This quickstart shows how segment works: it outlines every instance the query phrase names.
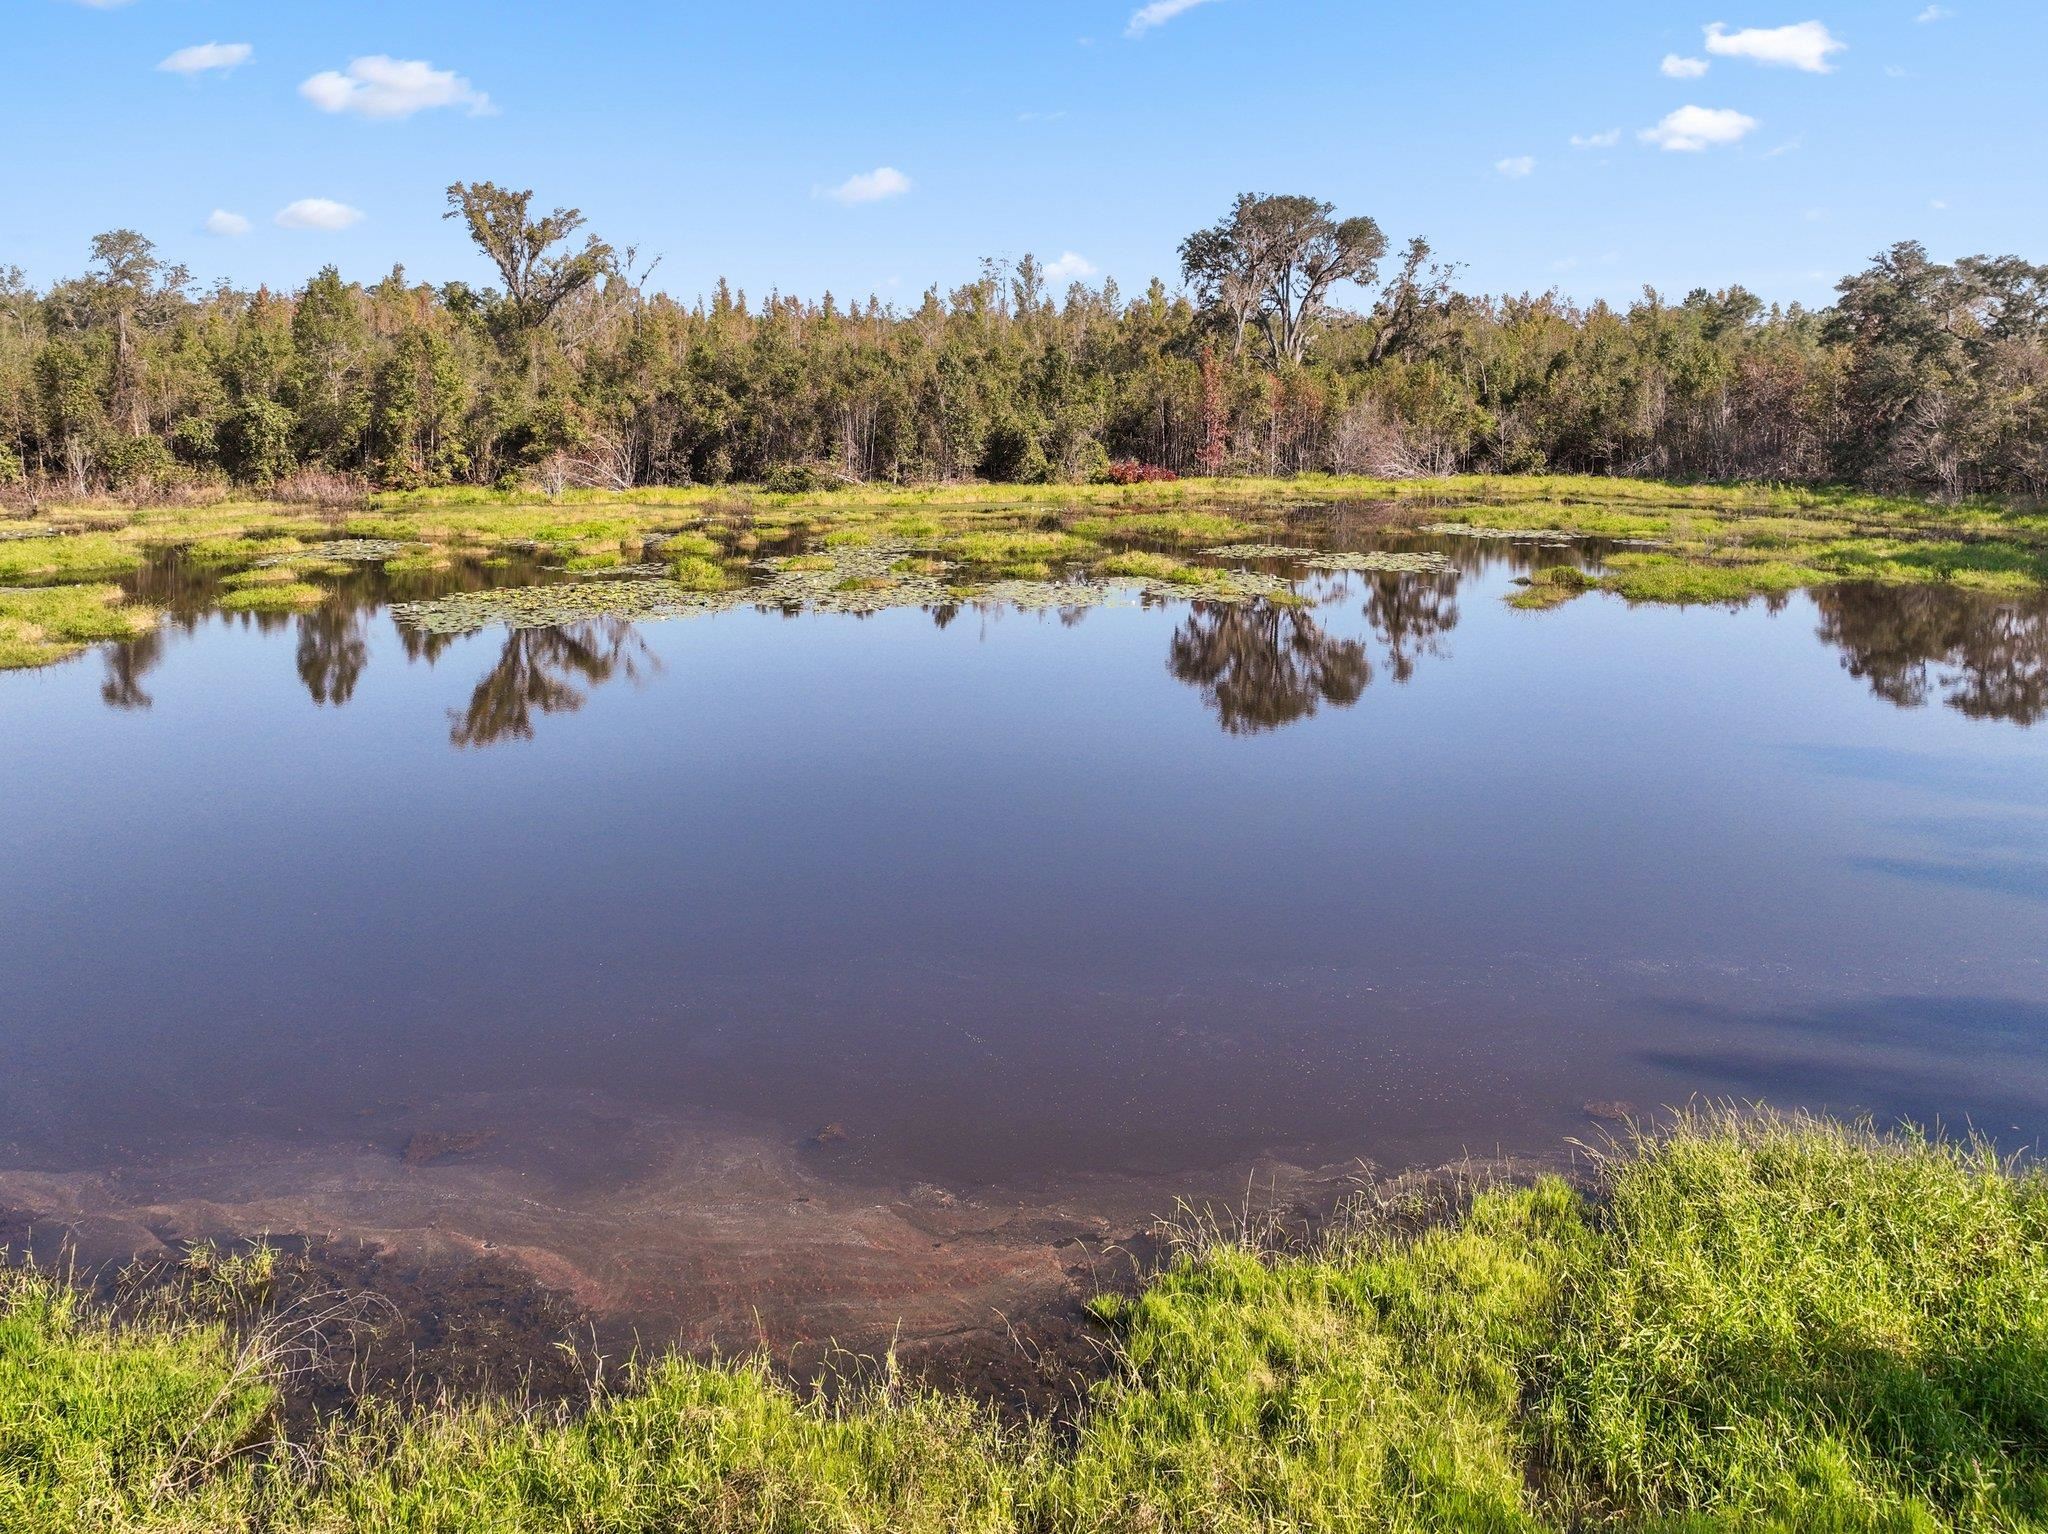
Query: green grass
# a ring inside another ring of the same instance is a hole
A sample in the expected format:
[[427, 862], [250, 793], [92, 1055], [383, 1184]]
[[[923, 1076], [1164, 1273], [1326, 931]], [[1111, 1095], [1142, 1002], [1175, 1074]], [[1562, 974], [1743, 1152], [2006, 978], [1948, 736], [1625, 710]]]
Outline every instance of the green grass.
[[1089, 539], [1064, 532], [1026, 529], [983, 531], [959, 534], [946, 543], [944, 553], [964, 563], [978, 566], [1007, 567], [1029, 564], [1042, 568], [1047, 562], [1078, 557], [1096, 552], [1096, 546]]
[[1254, 531], [1250, 524], [1215, 512], [1183, 511], [1168, 513], [1135, 513], [1079, 519], [1071, 525], [1074, 533], [1090, 539], [1114, 538], [1191, 545], [1227, 542]]
[[[828, 1404], [792, 1393], [761, 1364], [651, 1363], [577, 1413], [489, 1404], [409, 1411], [374, 1403], [290, 1449], [277, 1446], [276, 1378], [214, 1320], [158, 1320], [118, 1329], [50, 1279], [17, 1273], [0, 1283], [0, 1528], [32, 1534], [87, 1528], [427, 1531], [1014, 1531], [1018, 1534], [1325, 1531], [2017, 1531], [2048, 1528], [2048, 1182], [1977, 1149], [1811, 1121], [1712, 1111], [1607, 1157], [1590, 1190], [1547, 1179], [1530, 1188], [1477, 1191], [1463, 1214], [1417, 1230], [1374, 1210], [1312, 1250], [1278, 1254], [1232, 1233], [1195, 1240], [1139, 1295], [1096, 1302], [1117, 1354], [1070, 1432], [1005, 1424], [968, 1401], [883, 1380]], [[269, 1275], [209, 1259], [209, 1293], [224, 1312], [258, 1294]]]
[[103, 532], [79, 532], [61, 536], [0, 540], [0, 586], [28, 586], [93, 581], [125, 573], [143, 563], [143, 550]]
[[155, 624], [156, 614], [150, 609], [124, 604], [122, 590], [109, 584], [20, 588], [0, 587], [0, 670], [25, 669], [51, 664], [69, 657], [95, 642], [133, 637]]
[[729, 583], [727, 572], [713, 560], [694, 554], [684, 554], [669, 561], [671, 578], [688, 590], [710, 592], [724, 590]]
[[234, 613], [278, 613], [302, 611], [319, 605], [326, 600], [327, 592], [320, 587], [304, 581], [293, 580], [282, 583], [248, 586], [229, 592], [220, 599], [218, 606], [222, 611]]

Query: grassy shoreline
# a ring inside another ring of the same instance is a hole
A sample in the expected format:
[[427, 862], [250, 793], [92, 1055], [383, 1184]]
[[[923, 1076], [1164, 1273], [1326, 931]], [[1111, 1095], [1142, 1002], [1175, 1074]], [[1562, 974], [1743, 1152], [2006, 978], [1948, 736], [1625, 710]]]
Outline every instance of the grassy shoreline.
[[2048, 1180], [1973, 1148], [1801, 1119], [1697, 1113], [1602, 1160], [1588, 1190], [1555, 1181], [1479, 1192], [1456, 1217], [1418, 1227], [1377, 1210], [1307, 1251], [1273, 1252], [1232, 1233], [1193, 1240], [1142, 1292], [1097, 1306], [1118, 1360], [1069, 1432], [1005, 1423], [972, 1402], [894, 1381], [828, 1405], [782, 1387], [763, 1363], [651, 1362], [574, 1413], [484, 1403], [414, 1411], [373, 1402], [292, 1444], [279, 1441], [277, 1356], [202, 1314], [119, 1327], [55, 1281], [15, 1271], [0, 1285], [0, 1526], [30, 1534], [61, 1530], [1064, 1530], [2032, 1529], [2048, 1526]]
[[[1391, 532], [1453, 537], [1587, 540], [1598, 567], [1542, 569], [1510, 598], [1517, 607], [1543, 610], [1597, 589], [1643, 603], [1727, 603], [1845, 581], [1936, 584], [2011, 596], [2048, 589], [2048, 513], [1982, 503], [1936, 504], [1842, 490], [1545, 476], [1400, 481], [1310, 476], [1286, 480], [1197, 480], [1134, 485], [868, 485], [802, 494], [773, 494], [733, 487], [566, 492], [554, 501], [479, 488], [387, 493], [359, 505], [281, 504], [230, 499], [201, 504], [43, 506], [32, 516], [0, 513], [0, 669], [49, 665], [100, 639], [127, 637], [155, 621], [146, 608], [104, 595], [156, 552], [171, 549], [226, 578], [228, 610], [287, 612], [317, 606], [336, 561], [374, 544], [391, 574], [431, 573], [454, 559], [534, 559], [564, 576], [600, 581], [608, 571], [648, 571], [633, 617], [704, 608], [708, 597], [740, 598], [764, 562], [815, 547], [803, 560], [894, 544], [902, 558], [834, 580], [789, 585], [805, 601], [869, 610], [944, 597], [965, 600], [998, 583], [1136, 579], [1153, 592], [1227, 601], [1290, 600], [1278, 583], [1243, 579], [1206, 551], [1265, 541], [1281, 543], [1290, 516], [1307, 506], [1366, 504]], [[1011, 587], [1013, 598], [1053, 602], [1059, 594]], [[80, 594], [60, 604], [48, 594], [65, 588]]]

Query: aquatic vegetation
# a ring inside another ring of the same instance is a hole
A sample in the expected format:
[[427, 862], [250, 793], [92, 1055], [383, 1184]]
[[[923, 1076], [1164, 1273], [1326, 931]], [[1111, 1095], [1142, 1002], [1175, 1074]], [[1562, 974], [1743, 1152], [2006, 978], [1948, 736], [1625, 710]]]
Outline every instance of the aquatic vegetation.
[[975, 532], [957, 535], [945, 541], [944, 552], [963, 563], [990, 566], [1013, 566], [1021, 563], [1042, 566], [1051, 561], [1069, 559], [1096, 552], [1093, 541], [1068, 531], [1020, 530]]
[[1546, 610], [1570, 601], [1587, 590], [1597, 588], [1601, 583], [1598, 577], [1575, 566], [1559, 565], [1540, 569], [1520, 583], [1507, 597], [1508, 605], [1523, 610]]
[[1381, 550], [1376, 551], [1315, 554], [1304, 561], [1310, 568], [1331, 571], [1410, 573], [1415, 574], [1456, 574], [1457, 566], [1446, 556], [1435, 552]]
[[[1597, 584], [1633, 602], [1721, 602], [1839, 581], [1934, 584], [2017, 593], [2048, 586], [2048, 517], [1978, 503], [1944, 506], [1841, 490], [1682, 485], [1563, 476], [1392, 481], [1306, 476], [1292, 481], [1220, 480], [1122, 486], [861, 486], [771, 498], [724, 488], [565, 494], [547, 502], [489, 491], [397, 493], [336, 523], [321, 507], [251, 503], [92, 509], [89, 521], [58, 511], [10, 522], [0, 544], [0, 584], [22, 586], [105, 580], [137, 568], [152, 548], [179, 547], [185, 559], [232, 576], [253, 568], [287, 569], [304, 578], [371, 561], [398, 575], [424, 575], [466, 558], [496, 569], [539, 558], [587, 580], [666, 583], [702, 594], [833, 612], [943, 603], [992, 583], [1071, 586], [1065, 575], [1122, 581], [1142, 595], [1296, 601], [1286, 584], [1230, 577], [1147, 546], [1184, 548], [1223, 562], [1294, 561], [1308, 569], [1454, 576], [1456, 561], [1430, 550], [1334, 552], [1252, 534], [1279, 529], [1305, 506], [1352, 498], [1429, 508], [1414, 527], [1429, 534], [1571, 548], [1596, 539], [1608, 557]], [[800, 536], [803, 550], [750, 581], [733, 559]], [[1519, 608], [1555, 606], [1571, 593], [1532, 583], [1508, 597]], [[625, 611], [674, 606], [666, 593], [619, 598]], [[571, 614], [603, 610], [597, 598], [564, 599]], [[543, 610], [525, 597], [507, 599], [508, 612]], [[851, 568], [843, 559], [871, 549], [877, 561]]]
[[1308, 559], [1318, 552], [1312, 548], [1270, 543], [1230, 543], [1205, 548], [1201, 552], [1214, 557], [1233, 559]]
[[1129, 576], [1175, 584], [1198, 585], [1220, 573], [1193, 566], [1167, 555], [1144, 551], [1130, 551], [1111, 556], [1094, 567], [1099, 574]]
[[1115, 1352], [1069, 1430], [1002, 1422], [984, 1406], [884, 1376], [825, 1400], [783, 1386], [765, 1361], [642, 1361], [575, 1412], [487, 1402], [406, 1408], [373, 1400], [280, 1446], [278, 1364], [221, 1319], [260, 1302], [269, 1279], [255, 1266], [194, 1291], [222, 1299], [121, 1325], [55, 1279], [16, 1269], [0, 1276], [0, 1521], [22, 1534], [167, 1528], [556, 1530], [663, 1528], [1084, 1534], [1112, 1530], [1528, 1531], [1712, 1529], [1994, 1531], [2039, 1528], [2048, 1458], [2040, 1348], [2048, 1313], [2048, 1176], [2011, 1170], [1988, 1150], [1798, 1118], [1700, 1112], [1598, 1158], [1589, 1190], [1557, 1180], [1444, 1194], [1435, 1212], [1369, 1198], [1313, 1248], [1276, 1249], [1236, 1226], [1183, 1228], [1174, 1259], [1139, 1292], [1093, 1303]]
[[59, 536], [0, 540], [0, 586], [44, 585], [98, 580], [126, 573], [143, 563], [143, 549], [101, 532], [76, 532]]
[[701, 532], [683, 531], [665, 535], [649, 540], [649, 552], [658, 552], [663, 559], [671, 561], [685, 557], [712, 559], [723, 557], [725, 550], [718, 541]]
[[222, 611], [240, 613], [287, 612], [298, 611], [319, 605], [327, 599], [327, 592], [320, 587], [303, 581], [294, 580], [279, 584], [249, 586], [230, 591], [220, 599], [218, 605]]
[[32, 587], [0, 587], [0, 670], [33, 668], [69, 658], [93, 642], [131, 638], [148, 630], [157, 622], [157, 614], [149, 608], [124, 604], [120, 587], [103, 584]]
[[669, 578], [684, 589], [697, 592], [717, 592], [731, 584], [724, 569], [712, 560], [698, 555], [684, 554], [672, 559], [669, 564]]
[[1543, 547], [1570, 547], [1572, 538], [1550, 529], [1521, 529], [1497, 527], [1476, 523], [1434, 522], [1420, 525], [1418, 531], [1437, 536], [1455, 536], [1496, 541], [1526, 542]]
[[1109, 538], [1188, 545], [1216, 543], [1238, 538], [1252, 530], [1245, 522], [1217, 512], [1191, 510], [1160, 513], [1131, 512], [1111, 516], [1099, 515], [1076, 520], [1069, 526], [1072, 534], [1093, 540]]
[[431, 634], [461, 634], [496, 625], [514, 629], [547, 628], [596, 617], [647, 619], [685, 616], [731, 606], [723, 592], [699, 592], [668, 579], [595, 579], [457, 593], [425, 600], [394, 603], [389, 612], [400, 625]]
[[182, 557], [194, 564], [224, 568], [249, 565], [265, 558], [289, 557], [301, 551], [304, 547], [298, 539], [288, 534], [273, 534], [264, 536], [229, 536], [201, 538], [181, 546]]
[[302, 580], [298, 563], [266, 563], [220, 577], [219, 584], [223, 589], [232, 591], [267, 586], [285, 585]]
[[382, 567], [386, 575], [403, 576], [437, 573], [451, 567], [452, 559], [449, 554], [428, 550], [420, 550], [398, 555], [384, 561]]
[[313, 543], [285, 553], [270, 555], [255, 561], [257, 567], [275, 564], [305, 565], [309, 561], [372, 564], [387, 564], [417, 551], [418, 544], [402, 540], [375, 538], [348, 538]]
[[1811, 567], [1777, 561], [1707, 564], [1675, 556], [1653, 555], [1618, 555], [1609, 561], [1609, 572], [1600, 578], [1600, 588], [1616, 592], [1630, 601], [1678, 604], [1738, 602], [1763, 594], [1796, 590], [1829, 580], [1828, 573]]

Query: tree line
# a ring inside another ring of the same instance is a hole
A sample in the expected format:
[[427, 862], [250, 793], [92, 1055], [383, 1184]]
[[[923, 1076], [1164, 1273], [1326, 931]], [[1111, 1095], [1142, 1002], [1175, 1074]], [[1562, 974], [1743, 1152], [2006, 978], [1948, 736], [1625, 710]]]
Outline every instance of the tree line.
[[1309, 197], [1248, 195], [1181, 245], [1179, 282], [1127, 296], [1112, 281], [1055, 288], [1038, 260], [986, 261], [972, 281], [909, 306], [738, 293], [726, 284], [689, 303], [654, 287], [650, 265], [588, 233], [577, 209], [536, 214], [530, 193], [479, 183], [450, 187], [449, 208], [496, 271], [496, 285], [415, 282], [400, 268], [367, 286], [326, 267], [297, 292], [196, 286], [133, 230], [97, 236], [86, 273], [40, 290], [0, 267], [0, 486], [37, 494], [152, 494], [193, 486], [633, 485], [750, 482], [795, 490], [854, 480], [1078, 481], [1134, 474], [1563, 472], [1852, 485], [1899, 492], [2039, 498], [2048, 492], [2048, 269], [2008, 255], [1937, 262], [1918, 243], [1898, 244], [1840, 283], [1832, 307], [1770, 306], [1740, 286], [1586, 307], [1558, 294], [1474, 295], [1420, 237], [1393, 252], [1378, 225]]

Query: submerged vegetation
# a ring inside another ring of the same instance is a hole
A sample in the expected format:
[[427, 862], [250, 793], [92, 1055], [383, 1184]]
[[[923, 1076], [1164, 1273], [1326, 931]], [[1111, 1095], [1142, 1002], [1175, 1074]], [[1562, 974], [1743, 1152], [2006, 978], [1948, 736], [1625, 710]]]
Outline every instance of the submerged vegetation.
[[881, 1377], [870, 1388], [814, 1399], [779, 1383], [765, 1363], [651, 1362], [577, 1411], [486, 1402], [421, 1409], [364, 1401], [295, 1444], [281, 1442], [279, 1369], [264, 1328], [235, 1327], [222, 1311], [117, 1324], [53, 1280], [18, 1271], [0, 1281], [0, 1524], [27, 1534], [79, 1529], [462, 1530], [1178, 1531], [1667, 1529], [2028, 1530], [2048, 1522], [2048, 1179], [2003, 1165], [1988, 1149], [1884, 1136], [1817, 1121], [1706, 1112], [1599, 1160], [1591, 1184], [1481, 1189], [1458, 1211], [1418, 1222], [1406, 1201], [1373, 1200], [1310, 1251], [1270, 1249], [1240, 1227], [1189, 1234], [1177, 1258], [1136, 1296], [1096, 1302], [1114, 1353], [1070, 1429], [1004, 1422], [976, 1403]]

